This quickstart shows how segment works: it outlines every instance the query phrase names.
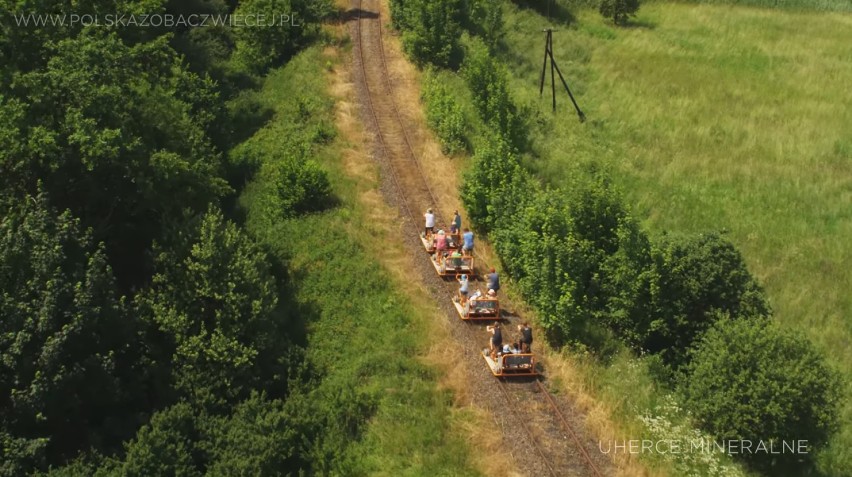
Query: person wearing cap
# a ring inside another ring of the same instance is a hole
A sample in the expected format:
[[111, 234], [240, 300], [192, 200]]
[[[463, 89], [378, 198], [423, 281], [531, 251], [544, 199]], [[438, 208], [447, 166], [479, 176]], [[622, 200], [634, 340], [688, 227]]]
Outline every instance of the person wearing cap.
[[425, 225], [424, 230], [427, 237], [433, 233], [434, 233], [435, 220], [435, 216], [432, 208], [428, 208], [424, 215], [425, 221]]
[[462, 235], [463, 241], [463, 250], [466, 255], [471, 255], [474, 247], [474, 233], [465, 227], [463, 237]]
[[458, 233], [461, 229], [461, 218], [457, 209], [454, 213], [454, 215], [450, 228], [450, 233], [453, 234]]
[[494, 268], [492, 267], [489, 274], [487, 276], [487, 288], [496, 292], [500, 290], [499, 276]]
[[435, 245], [435, 250], [438, 256], [443, 256], [443, 252], [447, 251], [447, 237], [443, 230], [439, 230], [434, 241]]

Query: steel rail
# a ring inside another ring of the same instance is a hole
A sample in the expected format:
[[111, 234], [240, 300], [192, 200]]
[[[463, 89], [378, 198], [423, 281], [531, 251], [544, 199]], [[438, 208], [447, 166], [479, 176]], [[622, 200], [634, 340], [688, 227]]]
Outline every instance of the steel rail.
[[552, 409], [554, 410], [560, 421], [564, 429], [568, 431], [576, 445], [579, 449], [589, 467], [597, 477], [602, 477], [602, 475], [596, 466], [571, 425], [570, 425], [557, 405], [549, 392], [540, 381], [536, 381], [537, 386], [545, 396]]

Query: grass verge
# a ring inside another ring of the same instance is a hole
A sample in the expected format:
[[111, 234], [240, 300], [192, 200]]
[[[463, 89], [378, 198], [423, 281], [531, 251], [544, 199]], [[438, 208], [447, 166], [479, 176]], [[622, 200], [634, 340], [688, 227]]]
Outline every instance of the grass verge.
[[362, 197], [377, 193], [369, 190], [370, 172], [365, 169], [360, 177], [346, 168], [343, 140], [316, 132], [334, 130], [334, 101], [328, 92], [328, 70], [333, 70], [339, 59], [316, 45], [297, 56], [284, 68], [270, 74], [258, 98], [275, 110], [274, 118], [245, 145], [274, 159], [301, 153], [318, 161], [328, 171], [339, 205], [327, 211], [295, 219], [275, 218], [257, 211], [263, 184], [251, 183], [239, 202], [246, 212], [248, 229], [254, 233], [277, 259], [288, 266], [300, 316], [307, 324], [307, 361], [321, 376], [312, 395], [337, 397], [316, 406], [332, 415], [342, 410], [324, 408], [352, 402], [364, 404], [347, 414], [346, 429], [325, 428], [317, 440], [340, 441], [342, 432], [354, 430], [357, 438], [332, 447], [320, 443], [315, 468], [324, 473], [355, 475], [479, 475], [468, 449], [468, 429], [478, 417], [453, 406], [455, 395], [439, 382], [443, 377], [441, 369], [429, 363], [434, 316], [426, 309], [415, 306], [406, 294], [396, 289], [393, 276], [378, 259], [377, 229], [371, 229]]

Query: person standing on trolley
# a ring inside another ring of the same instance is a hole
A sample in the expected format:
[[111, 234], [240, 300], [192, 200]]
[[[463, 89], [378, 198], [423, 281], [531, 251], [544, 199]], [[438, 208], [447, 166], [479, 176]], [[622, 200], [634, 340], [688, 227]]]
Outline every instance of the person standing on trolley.
[[424, 233], [427, 238], [434, 233], [435, 221], [435, 216], [432, 208], [428, 208], [424, 216], [425, 222]]
[[522, 353], [527, 354], [531, 353], [531, 345], [533, 341], [532, 329], [529, 326], [527, 322], [523, 322], [525, 323], [518, 325], [518, 330], [521, 334], [520, 342], [519, 340]]
[[492, 359], [497, 360], [497, 352], [502, 349], [502, 334], [500, 324], [498, 321], [494, 321], [494, 325], [485, 327], [492, 335], [490, 341], [490, 354]]

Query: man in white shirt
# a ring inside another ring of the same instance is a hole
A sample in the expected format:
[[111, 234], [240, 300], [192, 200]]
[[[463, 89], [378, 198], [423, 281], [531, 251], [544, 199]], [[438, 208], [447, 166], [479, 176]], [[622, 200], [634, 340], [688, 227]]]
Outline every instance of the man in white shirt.
[[434, 233], [435, 221], [435, 216], [432, 209], [430, 207], [424, 215], [425, 221], [425, 226], [424, 230], [427, 238]]

